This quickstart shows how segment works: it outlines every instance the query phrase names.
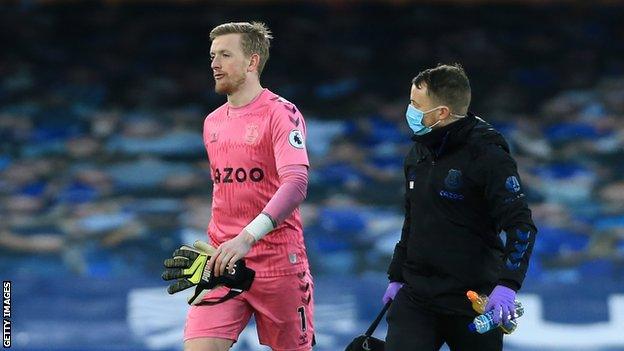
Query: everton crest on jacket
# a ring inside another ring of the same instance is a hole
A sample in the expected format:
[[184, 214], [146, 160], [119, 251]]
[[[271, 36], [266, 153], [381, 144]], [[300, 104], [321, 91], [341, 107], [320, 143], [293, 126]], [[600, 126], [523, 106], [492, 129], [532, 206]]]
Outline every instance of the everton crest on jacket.
[[466, 297], [467, 289], [488, 295], [498, 283], [518, 291], [524, 279], [535, 239], [536, 231], [517, 170], [516, 164], [510, 154], [508, 145], [500, 133], [485, 121], [470, 113], [460, 120], [421, 136], [413, 136], [414, 144], [405, 160], [405, 219], [400, 240], [396, 246], [388, 272], [390, 280], [407, 283], [404, 287], [410, 298], [432, 311], [476, 315]]

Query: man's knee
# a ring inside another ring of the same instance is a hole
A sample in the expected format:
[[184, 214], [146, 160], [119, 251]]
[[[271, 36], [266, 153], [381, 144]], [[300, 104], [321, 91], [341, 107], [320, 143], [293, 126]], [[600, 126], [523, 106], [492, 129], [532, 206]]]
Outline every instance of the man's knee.
[[216, 338], [194, 338], [184, 342], [184, 351], [227, 351], [232, 347], [233, 341], [228, 339]]

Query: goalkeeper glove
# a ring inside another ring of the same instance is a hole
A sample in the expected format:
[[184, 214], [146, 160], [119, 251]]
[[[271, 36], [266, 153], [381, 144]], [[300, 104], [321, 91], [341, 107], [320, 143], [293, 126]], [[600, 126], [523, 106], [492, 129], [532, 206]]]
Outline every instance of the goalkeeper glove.
[[[211, 305], [223, 302], [249, 289], [255, 275], [254, 271], [246, 267], [243, 260], [237, 261], [232, 268], [223, 275], [218, 277], [213, 277], [211, 271], [206, 265], [215, 251], [214, 247], [202, 241], [196, 241], [192, 247], [185, 245], [174, 251], [173, 258], [166, 259], [164, 262], [165, 269], [161, 277], [167, 281], [178, 279], [167, 287], [168, 294], [173, 294], [189, 288], [195, 286], [195, 290], [192, 296], [189, 297], [188, 302], [191, 305]], [[231, 289], [225, 296], [216, 301], [202, 301], [203, 297], [211, 290], [222, 285]]]

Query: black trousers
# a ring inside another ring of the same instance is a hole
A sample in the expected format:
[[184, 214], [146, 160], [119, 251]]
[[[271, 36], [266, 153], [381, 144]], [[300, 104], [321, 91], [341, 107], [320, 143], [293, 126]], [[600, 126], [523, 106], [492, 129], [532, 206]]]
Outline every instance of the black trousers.
[[388, 329], [385, 350], [390, 351], [438, 351], [445, 342], [452, 351], [502, 351], [503, 341], [502, 329], [498, 328], [484, 334], [471, 333], [468, 329], [468, 324], [472, 322], [472, 318], [465, 316], [434, 313], [423, 308], [411, 300], [402, 288], [398, 293], [387, 314]]

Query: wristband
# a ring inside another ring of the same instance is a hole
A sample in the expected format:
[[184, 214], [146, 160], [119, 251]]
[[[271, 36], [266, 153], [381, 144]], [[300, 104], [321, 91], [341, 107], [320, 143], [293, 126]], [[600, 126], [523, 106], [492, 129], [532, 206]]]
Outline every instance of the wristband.
[[260, 213], [257, 217], [248, 224], [244, 229], [251, 234], [254, 238], [256, 242], [263, 238], [267, 234], [274, 229], [274, 225], [272, 219], [268, 215], [264, 213]]

